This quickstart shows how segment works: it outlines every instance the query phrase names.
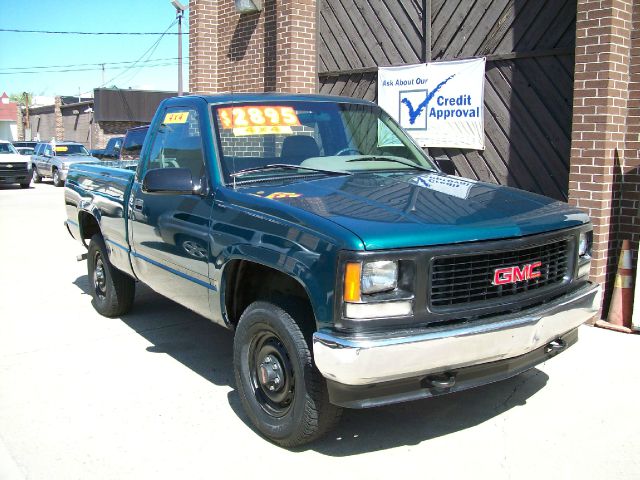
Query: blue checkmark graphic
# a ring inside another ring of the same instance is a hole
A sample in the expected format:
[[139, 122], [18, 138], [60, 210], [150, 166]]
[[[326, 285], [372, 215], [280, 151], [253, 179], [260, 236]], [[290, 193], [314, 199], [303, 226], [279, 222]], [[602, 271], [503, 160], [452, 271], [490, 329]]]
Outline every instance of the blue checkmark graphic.
[[429, 92], [424, 101], [423, 101], [414, 109], [411, 101], [406, 98], [402, 98], [401, 102], [407, 106], [409, 111], [409, 120], [411, 125], [413, 125], [422, 112], [423, 109], [426, 108], [429, 103], [433, 98], [438, 91], [450, 80], [455, 76], [455, 74], [450, 76], [446, 79], [438, 84], [431, 92]]

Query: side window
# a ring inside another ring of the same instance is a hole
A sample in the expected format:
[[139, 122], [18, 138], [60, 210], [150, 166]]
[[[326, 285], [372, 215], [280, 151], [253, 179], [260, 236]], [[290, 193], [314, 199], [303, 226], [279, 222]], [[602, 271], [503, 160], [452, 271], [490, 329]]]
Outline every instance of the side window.
[[46, 144], [44, 148], [43, 155], [52, 156], [53, 156], [53, 152], [52, 147], [48, 144]]
[[146, 169], [169, 168], [186, 168], [190, 170], [195, 184], [201, 179], [205, 172], [205, 168], [198, 112], [193, 109], [181, 107], [174, 107], [165, 110], [164, 119], [162, 123], [156, 131], [150, 151]]

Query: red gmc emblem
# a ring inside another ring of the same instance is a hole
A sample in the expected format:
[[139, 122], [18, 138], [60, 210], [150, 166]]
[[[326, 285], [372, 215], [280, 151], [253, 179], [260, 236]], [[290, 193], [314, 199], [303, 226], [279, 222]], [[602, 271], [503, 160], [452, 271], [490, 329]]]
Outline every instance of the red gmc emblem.
[[543, 264], [539, 261], [521, 267], [517, 266], [508, 267], [496, 269], [494, 272], [493, 285], [504, 285], [537, 278], [541, 277], [541, 272], [538, 270]]

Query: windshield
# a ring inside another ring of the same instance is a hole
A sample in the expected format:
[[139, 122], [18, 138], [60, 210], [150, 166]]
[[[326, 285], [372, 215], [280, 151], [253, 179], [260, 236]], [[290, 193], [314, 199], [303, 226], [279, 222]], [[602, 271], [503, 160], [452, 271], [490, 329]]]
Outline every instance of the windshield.
[[80, 144], [67, 144], [63, 145], [56, 145], [54, 148], [57, 156], [79, 156], [81, 155], [88, 156], [89, 154], [85, 147]]
[[17, 152], [12, 144], [6, 143], [0, 143], [0, 154], [16, 154]]
[[256, 104], [252, 103], [213, 107], [213, 114], [217, 127], [222, 167], [227, 183], [233, 179], [240, 182], [295, 175], [321, 175], [333, 172], [346, 174], [367, 171], [403, 171], [435, 169], [421, 149], [412, 142], [397, 124], [385, 112], [375, 105], [325, 102], [280, 101]]

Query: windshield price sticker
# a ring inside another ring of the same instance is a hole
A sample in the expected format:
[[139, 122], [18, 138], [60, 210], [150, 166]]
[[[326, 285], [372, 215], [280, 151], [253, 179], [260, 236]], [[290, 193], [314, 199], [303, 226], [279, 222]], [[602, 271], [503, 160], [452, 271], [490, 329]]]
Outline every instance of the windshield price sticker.
[[[292, 107], [282, 106], [257, 106], [230, 107], [217, 109], [221, 125], [226, 129], [238, 129], [243, 129], [253, 127], [285, 127], [300, 126], [301, 124], [295, 111]], [[250, 134], [283, 133], [267, 129], [266, 131], [260, 130]]]
[[56, 146], [55, 149], [56, 152], [64, 152], [68, 151], [68, 147], [66, 146]]
[[182, 124], [186, 123], [188, 118], [189, 112], [175, 112], [171, 113], [166, 113], [163, 123], [166, 124]]
[[251, 126], [247, 127], [233, 128], [233, 132], [234, 136], [264, 135], [273, 134], [285, 134], [289, 135], [293, 134], [291, 127], [287, 126]]

